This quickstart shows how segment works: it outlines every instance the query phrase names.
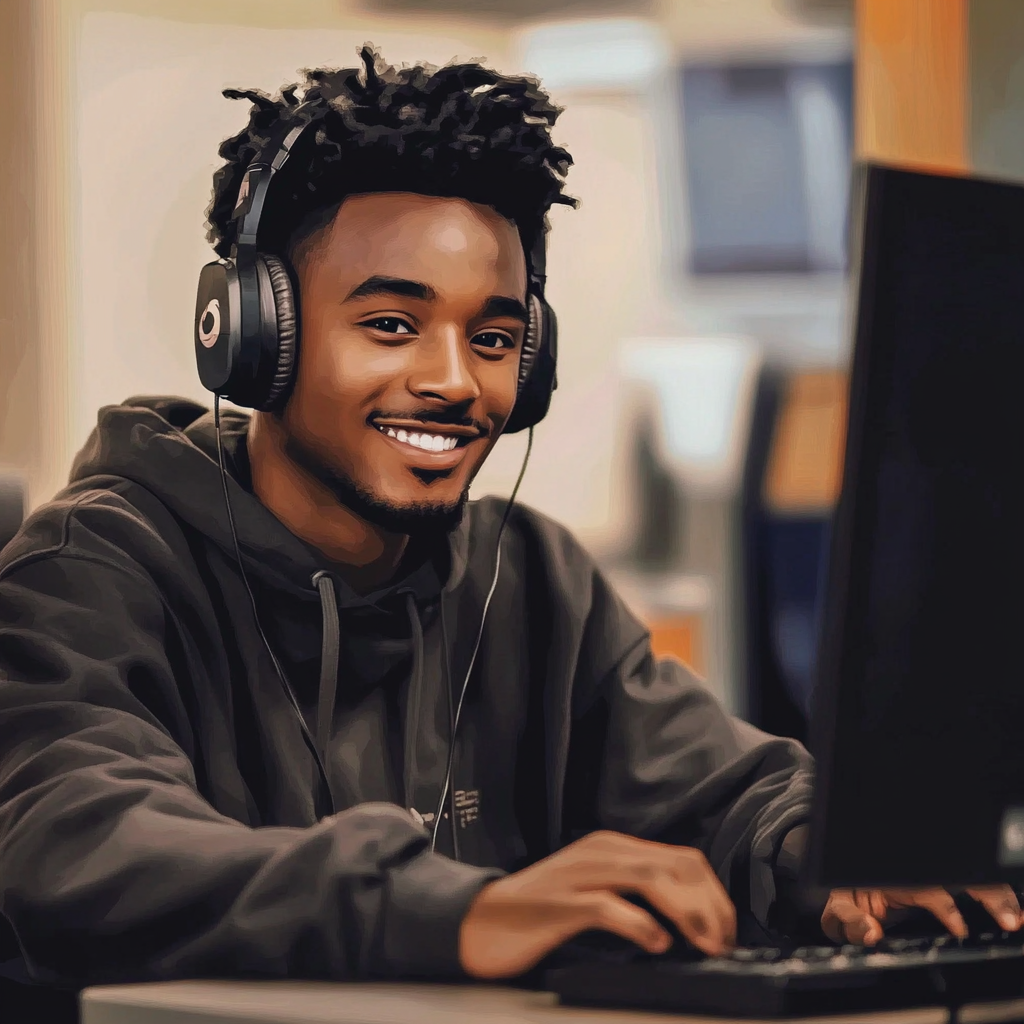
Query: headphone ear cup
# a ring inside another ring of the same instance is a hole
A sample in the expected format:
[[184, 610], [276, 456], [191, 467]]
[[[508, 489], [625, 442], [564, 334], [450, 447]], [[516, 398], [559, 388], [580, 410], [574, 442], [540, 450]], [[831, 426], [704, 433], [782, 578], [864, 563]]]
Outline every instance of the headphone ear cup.
[[517, 399], [521, 396], [535, 364], [538, 352], [541, 346], [544, 328], [544, 312], [539, 298], [531, 292], [528, 297], [529, 307], [529, 316], [521, 352], [517, 388]]
[[530, 315], [520, 360], [517, 401], [502, 433], [514, 433], [537, 425], [547, 414], [553, 391], [556, 387], [557, 325], [553, 310], [543, 299], [531, 291], [529, 295]]
[[286, 266], [280, 258], [272, 255], [261, 255], [257, 258], [262, 261], [267, 273], [271, 295], [271, 304], [276, 316], [277, 352], [276, 366], [264, 400], [257, 407], [264, 412], [277, 409], [284, 405], [293, 383], [297, 359], [298, 335], [298, 318], [291, 278]]

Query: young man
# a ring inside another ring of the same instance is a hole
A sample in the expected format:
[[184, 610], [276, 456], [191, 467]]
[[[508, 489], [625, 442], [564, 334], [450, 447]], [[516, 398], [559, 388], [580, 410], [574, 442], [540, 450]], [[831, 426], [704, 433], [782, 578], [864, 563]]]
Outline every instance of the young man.
[[[30, 978], [59, 986], [201, 975], [510, 977], [526, 971], [579, 932], [601, 928], [657, 952], [670, 944], [665, 927], [626, 894], [637, 894], [699, 948], [713, 955], [772, 926], [797, 867], [812, 770], [805, 750], [729, 717], [681, 664], [653, 660], [647, 635], [566, 530], [528, 510], [495, 500], [466, 504], [469, 484], [517, 407], [547, 210], [558, 201], [570, 157], [549, 138], [557, 113], [535, 84], [469, 65], [394, 71], [365, 49], [362, 70], [317, 71], [275, 100], [253, 92], [249, 127], [224, 144], [210, 212], [211, 237], [222, 257], [233, 251], [245, 171], [277, 132], [312, 118], [266, 197], [258, 247], [278, 256], [298, 300], [298, 359], [276, 409], [222, 418], [185, 399], [137, 399], [104, 410], [64, 492], [29, 520], [0, 566], [0, 906]], [[870, 941], [885, 897], [837, 895], [825, 925]], [[215, 344], [217, 305], [199, 316], [199, 341]]]

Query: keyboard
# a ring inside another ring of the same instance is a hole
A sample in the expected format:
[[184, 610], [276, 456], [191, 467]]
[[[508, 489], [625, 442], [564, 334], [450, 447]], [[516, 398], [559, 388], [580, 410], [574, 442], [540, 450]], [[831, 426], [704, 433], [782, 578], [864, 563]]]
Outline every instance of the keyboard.
[[883, 939], [876, 947], [826, 946], [739, 948], [727, 957], [703, 958], [689, 949], [654, 957], [637, 952], [600, 956], [548, 971], [544, 985], [566, 1005], [597, 1006], [764, 1019], [878, 1011], [934, 1006], [957, 1007], [967, 1003], [1024, 998], [1024, 933], [984, 933], [962, 943], [948, 935]]

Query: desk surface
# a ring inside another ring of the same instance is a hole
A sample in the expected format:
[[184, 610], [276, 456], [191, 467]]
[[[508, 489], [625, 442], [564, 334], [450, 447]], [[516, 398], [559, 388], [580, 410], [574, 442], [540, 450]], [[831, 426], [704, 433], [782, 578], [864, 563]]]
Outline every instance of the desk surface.
[[[197, 981], [93, 988], [83, 992], [81, 1024], [307, 1024], [683, 1024], [739, 1024], [713, 1018], [559, 1006], [551, 994], [484, 985], [453, 986], [400, 984], [280, 982], [221, 982]], [[866, 1024], [948, 1024], [951, 1015], [944, 1009], [933, 1008], [875, 1014], [802, 1019], [800, 1024]]]

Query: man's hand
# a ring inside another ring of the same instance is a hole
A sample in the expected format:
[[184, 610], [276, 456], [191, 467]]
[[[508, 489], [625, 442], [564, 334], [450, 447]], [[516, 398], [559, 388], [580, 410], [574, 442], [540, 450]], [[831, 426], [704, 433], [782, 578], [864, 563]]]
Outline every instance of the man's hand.
[[702, 853], [696, 849], [664, 845], [610, 832], [593, 833], [528, 868], [487, 885], [475, 899], [461, 926], [460, 957], [465, 972], [481, 979], [508, 978], [523, 973], [576, 934], [594, 929], [615, 933], [652, 953], [665, 952], [672, 942], [669, 935], [648, 912], [622, 898], [621, 893], [637, 894], [674, 923], [689, 942], [710, 955], [724, 954], [735, 944], [736, 914], [729, 897]]
[[[875, 945], [883, 936], [882, 922], [886, 919], [888, 909], [918, 907], [929, 911], [957, 938], [967, 938], [968, 929], [951, 895], [944, 888], [916, 889], [840, 889], [832, 892], [822, 917], [822, 928], [833, 941]], [[1024, 917], [1014, 891], [1008, 885], [995, 885], [967, 889], [968, 894], [983, 905], [999, 926], [1006, 931], [1017, 931], [1024, 923]]]

